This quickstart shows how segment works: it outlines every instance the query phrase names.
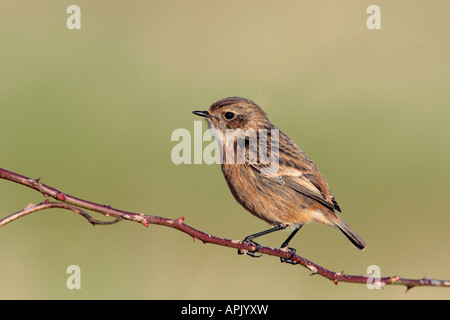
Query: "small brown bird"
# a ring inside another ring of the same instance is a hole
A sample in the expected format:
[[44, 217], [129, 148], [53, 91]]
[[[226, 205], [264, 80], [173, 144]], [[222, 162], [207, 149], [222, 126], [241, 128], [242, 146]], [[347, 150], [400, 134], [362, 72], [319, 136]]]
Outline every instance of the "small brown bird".
[[[366, 248], [365, 244], [352, 228], [337, 215], [335, 211], [342, 212], [333, 196], [325, 179], [317, 167], [289, 137], [270, 122], [265, 113], [258, 105], [248, 99], [236, 97], [231, 97], [223, 99], [212, 104], [208, 111], [196, 111], [192, 113], [206, 118], [212, 133], [222, 145], [222, 171], [229, 187], [234, 197], [243, 207], [254, 215], [270, 224], [272, 228], [246, 237], [243, 241], [251, 243], [255, 246], [256, 251], [247, 253], [254, 257], [259, 245], [252, 240], [257, 237], [289, 227], [293, 231], [280, 247], [286, 248], [290, 241], [305, 223], [318, 222], [329, 226], [338, 227], [351, 242], [358, 248], [362, 250]], [[259, 142], [264, 136], [267, 140], [267, 155], [275, 165], [270, 168], [259, 152], [265, 151], [265, 145], [253, 143], [250, 132], [256, 133]], [[244, 161], [239, 162], [238, 149], [240, 138], [244, 139]], [[233, 162], [227, 161], [231, 152], [237, 158]], [[278, 141], [278, 150], [273, 151], [272, 145], [276, 145]], [[228, 139], [229, 133], [240, 132]], [[295, 249], [289, 248], [290, 252], [295, 253]]]

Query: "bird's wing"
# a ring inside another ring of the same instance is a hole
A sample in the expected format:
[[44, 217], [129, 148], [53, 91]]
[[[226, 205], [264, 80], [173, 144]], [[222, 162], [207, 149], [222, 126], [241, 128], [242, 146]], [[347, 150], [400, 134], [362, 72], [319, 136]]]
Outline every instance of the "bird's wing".
[[336, 209], [333, 203], [329, 201], [321, 191], [304, 176], [289, 176], [283, 175], [285, 176], [278, 176], [278, 181], [280, 181], [280, 177], [283, 180], [285, 185], [298, 192], [304, 195], [317, 201], [326, 207], [330, 208], [332, 210]]
[[283, 146], [279, 148], [278, 166], [274, 166], [270, 164], [263, 164], [259, 162], [250, 164], [254, 169], [267, 178], [273, 180], [317, 201], [323, 205], [333, 210], [341, 211], [329, 188], [327, 183], [320, 171], [315, 165], [297, 145], [286, 135], [280, 131], [280, 140]]

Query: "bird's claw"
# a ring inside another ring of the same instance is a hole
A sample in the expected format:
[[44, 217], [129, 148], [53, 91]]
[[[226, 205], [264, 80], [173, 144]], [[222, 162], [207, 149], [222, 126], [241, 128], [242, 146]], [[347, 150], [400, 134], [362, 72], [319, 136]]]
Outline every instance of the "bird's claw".
[[262, 246], [253, 241], [247, 237], [241, 242], [243, 243], [250, 244], [254, 246], [255, 248], [254, 250], [248, 251], [247, 250], [245, 251], [239, 249], [238, 252], [239, 255], [246, 254], [254, 258], [258, 258], [262, 256], [264, 254], [261, 254], [257, 255], [256, 253], [261, 247]]
[[281, 264], [282, 263], [289, 263], [295, 265], [299, 263], [293, 260], [291, 260], [294, 256], [296, 253], [296, 249], [294, 248], [288, 247], [287, 250], [291, 255], [287, 258], [280, 257]]

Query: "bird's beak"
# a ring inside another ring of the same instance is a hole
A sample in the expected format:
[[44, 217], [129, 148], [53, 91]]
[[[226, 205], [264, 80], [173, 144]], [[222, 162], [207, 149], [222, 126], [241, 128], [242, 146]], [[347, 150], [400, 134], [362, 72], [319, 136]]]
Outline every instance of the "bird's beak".
[[211, 118], [211, 116], [208, 111], [193, 111], [193, 114], [197, 115], [202, 117]]

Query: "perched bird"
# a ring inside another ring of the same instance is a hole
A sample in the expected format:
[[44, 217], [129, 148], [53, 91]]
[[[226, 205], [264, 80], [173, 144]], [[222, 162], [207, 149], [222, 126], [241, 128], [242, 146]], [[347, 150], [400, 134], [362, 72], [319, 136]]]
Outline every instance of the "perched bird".
[[[211, 105], [208, 111], [196, 111], [192, 113], [206, 118], [212, 133], [221, 145], [221, 167], [226, 181], [235, 199], [247, 210], [254, 215], [270, 224], [272, 228], [246, 237], [243, 241], [254, 244], [256, 251], [246, 253], [254, 256], [259, 246], [253, 239], [266, 234], [289, 227], [292, 231], [288, 238], [282, 243], [281, 248], [287, 247], [290, 241], [304, 224], [311, 222], [318, 222], [329, 226], [338, 227], [349, 240], [358, 248], [362, 250], [366, 248], [365, 243], [348, 224], [335, 213], [342, 211], [332, 194], [324, 177], [317, 167], [296, 144], [292, 139], [270, 122], [265, 113], [258, 105], [248, 99], [237, 97], [230, 97], [218, 101]], [[240, 162], [238, 157], [239, 150], [243, 152]], [[262, 139], [266, 139], [267, 144], [260, 144]], [[295, 249], [289, 248], [290, 252], [295, 253]], [[270, 158], [271, 163], [262, 160]], [[262, 156], [262, 150], [267, 156]]]

